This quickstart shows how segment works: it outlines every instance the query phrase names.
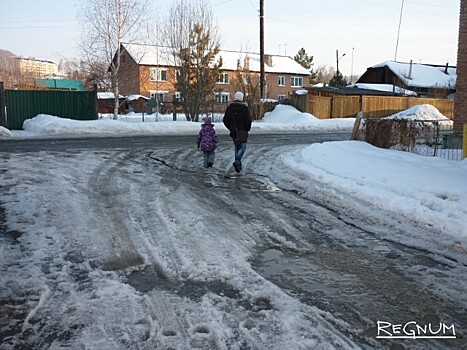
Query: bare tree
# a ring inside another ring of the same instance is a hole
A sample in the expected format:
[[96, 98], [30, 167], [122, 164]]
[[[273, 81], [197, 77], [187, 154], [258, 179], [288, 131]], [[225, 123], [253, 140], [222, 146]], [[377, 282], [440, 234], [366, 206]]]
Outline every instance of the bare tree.
[[[235, 90], [242, 91], [245, 95], [245, 100], [249, 108], [251, 115], [255, 117], [261, 115], [260, 90], [260, 77], [259, 73], [250, 71], [250, 58], [247, 53], [243, 58], [243, 65], [242, 62], [242, 58], [239, 58], [237, 64], [237, 70], [235, 70], [234, 75], [235, 79], [233, 85]], [[268, 91], [267, 87], [265, 91]]]
[[[80, 46], [82, 53], [83, 60], [87, 63], [87, 67], [94, 75], [98, 74], [102, 83], [109, 84], [111, 90], [114, 94], [114, 119], [117, 119], [119, 107], [119, 72], [121, 65], [122, 49], [121, 42], [134, 42], [142, 39], [147, 21], [146, 15], [148, 12], [148, 0], [85, 0], [82, 4], [80, 15], [80, 20], [84, 29]], [[102, 72], [102, 66], [107, 67], [106, 73]], [[102, 74], [104, 74], [109, 78], [103, 79]]]
[[212, 11], [205, 0], [178, 0], [172, 7], [169, 12], [162, 35], [166, 45], [173, 49], [174, 65], [179, 68], [179, 73], [176, 78], [176, 88], [181, 94], [183, 108], [188, 120], [197, 121], [202, 107], [207, 105], [214, 96], [215, 83], [218, 79], [219, 70], [222, 65], [222, 60], [216, 57], [220, 50], [219, 38], [216, 25], [214, 25]]
[[5, 89], [10, 89], [16, 86], [19, 82], [19, 69], [15, 63], [15, 59], [16, 55], [14, 53], [7, 50], [0, 49], [0, 81], [4, 82]]
[[316, 81], [325, 85], [328, 85], [336, 73], [335, 69], [333, 67], [329, 67], [325, 65], [322, 65], [317, 68], [316, 73]]

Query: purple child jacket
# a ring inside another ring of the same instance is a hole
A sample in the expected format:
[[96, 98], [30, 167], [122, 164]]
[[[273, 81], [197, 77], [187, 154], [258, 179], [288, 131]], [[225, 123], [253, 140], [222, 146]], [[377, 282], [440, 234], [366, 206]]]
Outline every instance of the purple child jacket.
[[218, 142], [218, 138], [213, 124], [202, 124], [198, 135], [197, 142], [198, 148], [199, 148], [204, 152], [212, 152], [216, 149]]

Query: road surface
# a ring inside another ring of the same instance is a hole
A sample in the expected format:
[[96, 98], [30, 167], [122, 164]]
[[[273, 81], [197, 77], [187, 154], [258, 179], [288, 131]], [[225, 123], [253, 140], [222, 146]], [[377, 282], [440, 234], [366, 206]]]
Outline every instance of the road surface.
[[[348, 199], [316, 183], [314, 199], [306, 199], [296, 191], [279, 188], [264, 170], [278, 165], [274, 160], [280, 154], [313, 142], [347, 139], [347, 134], [316, 134], [294, 135], [252, 135], [244, 161], [245, 174], [226, 178], [225, 173], [232, 174], [233, 148], [228, 138], [222, 137], [214, 168], [201, 169], [202, 155], [195, 149], [193, 137], [164, 137], [2, 141], [0, 145], [0, 264], [0, 349], [408, 349], [460, 349], [464, 346], [467, 323], [466, 266], [462, 261], [409, 247], [383, 238], [387, 235], [427, 230], [356, 202], [349, 211]], [[378, 321], [392, 324], [449, 325], [455, 325], [456, 339], [378, 339]]]

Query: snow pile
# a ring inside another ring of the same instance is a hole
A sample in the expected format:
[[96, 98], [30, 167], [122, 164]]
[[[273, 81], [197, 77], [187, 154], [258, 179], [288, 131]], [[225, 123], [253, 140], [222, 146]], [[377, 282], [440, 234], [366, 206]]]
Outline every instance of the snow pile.
[[200, 126], [196, 123], [187, 122], [167, 123], [130, 123], [123, 121], [108, 119], [81, 121], [42, 114], [27, 120], [23, 124], [23, 128], [28, 134], [43, 135], [67, 135], [71, 136], [100, 135], [104, 136], [115, 135], [127, 136], [130, 135], [149, 135], [166, 134], [170, 135], [179, 134], [192, 134], [195, 126], [197, 131]]
[[[43, 114], [24, 121], [22, 130], [13, 130], [11, 137], [23, 137], [70, 136], [79, 137], [88, 135], [101, 136], [117, 135], [124, 136], [151, 135], [197, 135], [204, 116], [200, 116], [200, 122], [188, 122], [183, 114], [177, 114], [177, 121], [173, 122], [173, 114], [153, 114], [132, 113], [125, 115], [119, 115], [118, 120], [114, 120], [111, 114], [101, 115], [99, 120], [80, 121]], [[262, 121], [254, 121], [250, 133], [254, 134], [275, 133], [292, 133], [308, 131], [340, 131], [351, 132], [356, 118], [320, 120], [309, 114], [300, 112], [292, 106], [278, 105], [272, 112], [268, 113]], [[223, 114], [216, 114], [212, 116], [218, 134], [229, 134], [222, 122]]]
[[[410, 153], [377, 148], [367, 143], [358, 141], [316, 143], [306, 147], [293, 155], [287, 154], [279, 157], [282, 164], [274, 167], [281, 170], [271, 175], [280, 186], [293, 189], [310, 198], [315, 198], [317, 188], [322, 188], [335, 193], [345, 194], [347, 198], [354, 198], [365, 203], [364, 207], [369, 206], [401, 215], [405, 220], [418, 222], [422, 226], [433, 228], [438, 232], [435, 236], [427, 231], [421, 236], [385, 237], [390, 240], [399, 241], [431, 251], [461, 249], [467, 251], [467, 188], [465, 178], [467, 171], [467, 160], [459, 162], [447, 160], [436, 157], [423, 157]], [[348, 201], [349, 210], [353, 210], [357, 204]]]
[[384, 119], [395, 120], [415, 120], [420, 121], [424, 120], [429, 121], [441, 121], [452, 122], [451, 120], [439, 112], [437, 108], [431, 105], [427, 104], [417, 105], [406, 110], [402, 111]]
[[7, 138], [12, 136], [12, 134], [10, 130], [4, 127], [0, 126], [0, 138]]
[[312, 115], [308, 113], [302, 113], [292, 106], [286, 105], [277, 105], [273, 111], [266, 113], [263, 119], [263, 123], [272, 123], [295, 124], [312, 124], [319, 123], [319, 119]]

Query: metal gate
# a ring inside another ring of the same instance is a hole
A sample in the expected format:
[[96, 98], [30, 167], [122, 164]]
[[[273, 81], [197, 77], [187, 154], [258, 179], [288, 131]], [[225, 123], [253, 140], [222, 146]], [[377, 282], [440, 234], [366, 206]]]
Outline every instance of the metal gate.
[[45, 114], [77, 120], [93, 120], [97, 119], [96, 91], [48, 91], [26, 90], [5, 90], [6, 114], [6, 126], [11, 130], [21, 130], [25, 120], [33, 118], [39, 114]]

